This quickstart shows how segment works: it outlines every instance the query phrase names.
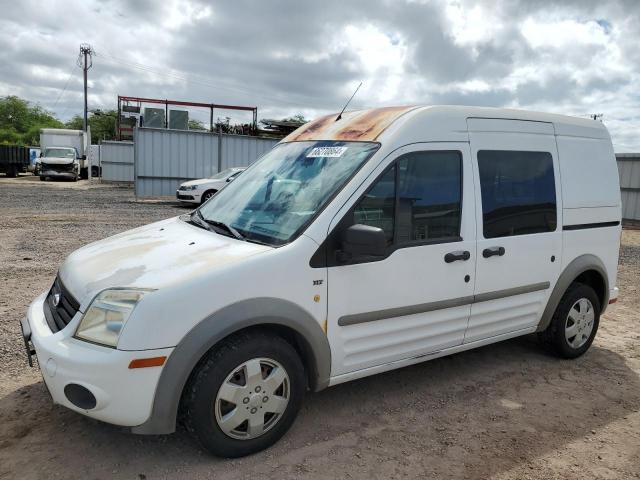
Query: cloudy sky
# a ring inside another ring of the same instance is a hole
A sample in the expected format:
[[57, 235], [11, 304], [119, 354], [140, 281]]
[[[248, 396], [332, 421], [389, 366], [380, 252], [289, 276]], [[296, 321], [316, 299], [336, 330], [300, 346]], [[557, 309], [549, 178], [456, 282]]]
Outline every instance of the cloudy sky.
[[[613, 137], [616, 152], [640, 151], [640, 0], [491, 0], [481, 1], [449, 0], [415, 1], [389, 0], [244, 1], [114, 0], [28, 1], [0, 0], [0, 95], [14, 94], [43, 105], [64, 120], [82, 111], [82, 71], [75, 65], [80, 43], [89, 43], [96, 52], [90, 74], [90, 108], [115, 108], [117, 94], [257, 106], [260, 118], [275, 118], [301, 113], [309, 118], [339, 109], [361, 80], [364, 84], [351, 105], [355, 108], [399, 104], [463, 104], [523, 108], [582, 116], [600, 112]], [[207, 111], [193, 111], [191, 116], [208, 121]]]

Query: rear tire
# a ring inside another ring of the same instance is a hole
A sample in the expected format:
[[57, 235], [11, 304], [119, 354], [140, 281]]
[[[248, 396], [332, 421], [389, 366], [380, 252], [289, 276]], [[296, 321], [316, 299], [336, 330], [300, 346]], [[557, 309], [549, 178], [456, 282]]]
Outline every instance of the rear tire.
[[183, 394], [182, 404], [183, 420], [188, 431], [213, 455], [230, 458], [245, 456], [269, 447], [281, 438], [291, 426], [301, 406], [306, 384], [303, 365], [295, 349], [284, 338], [264, 332], [254, 331], [232, 336], [211, 350], [194, 370]]
[[600, 300], [592, 287], [579, 283], [574, 283], [568, 288], [557, 307], [547, 329], [539, 334], [540, 340], [554, 353], [562, 358], [573, 359], [582, 355], [590, 348], [598, 329], [601, 309]]

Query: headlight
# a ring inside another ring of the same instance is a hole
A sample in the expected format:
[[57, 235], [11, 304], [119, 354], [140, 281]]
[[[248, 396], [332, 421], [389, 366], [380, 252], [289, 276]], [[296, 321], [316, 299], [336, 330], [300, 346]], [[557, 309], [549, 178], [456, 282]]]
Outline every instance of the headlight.
[[112, 347], [116, 347], [121, 332], [128, 319], [136, 305], [148, 291], [142, 290], [112, 289], [104, 291], [97, 295], [85, 313], [76, 331], [75, 336], [80, 339]]
[[192, 185], [190, 186], [183, 186], [182, 185], [181, 190], [187, 190], [189, 191], [198, 189], [196, 185]]

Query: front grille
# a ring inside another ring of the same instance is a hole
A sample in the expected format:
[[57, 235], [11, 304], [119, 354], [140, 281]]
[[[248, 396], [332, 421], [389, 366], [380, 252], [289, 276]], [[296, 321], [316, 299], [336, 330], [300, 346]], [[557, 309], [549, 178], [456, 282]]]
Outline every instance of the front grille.
[[52, 332], [55, 333], [66, 327], [77, 312], [80, 305], [64, 286], [57, 276], [55, 281], [44, 302], [44, 311], [46, 320]]
[[187, 195], [179, 194], [179, 193], [176, 195], [178, 199], [183, 200], [194, 200], [194, 197], [191, 195]]
[[51, 170], [60, 172], [64, 172], [73, 171], [74, 169], [74, 165], [72, 164], [50, 164], [42, 163], [40, 167], [44, 170]]

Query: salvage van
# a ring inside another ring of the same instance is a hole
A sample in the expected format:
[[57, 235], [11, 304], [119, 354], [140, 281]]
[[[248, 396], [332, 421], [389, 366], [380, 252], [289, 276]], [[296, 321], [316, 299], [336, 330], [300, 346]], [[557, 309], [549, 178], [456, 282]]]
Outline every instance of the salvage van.
[[535, 332], [543, 345], [563, 359], [584, 355], [594, 340], [602, 313], [617, 297], [616, 276], [621, 228], [620, 188], [611, 139], [603, 123], [592, 120], [514, 110], [451, 106], [382, 108], [322, 117], [296, 130], [203, 205], [192, 212], [125, 232], [78, 249], [63, 262], [51, 289], [35, 299], [21, 325], [29, 359], [35, 354], [53, 401], [87, 416], [144, 434], [173, 433], [178, 417], [210, 453], [226, 457], [247, 455], [272, 445], [289, 429], [299, 411], [306, 390], [317, 391], [333, 385]]

